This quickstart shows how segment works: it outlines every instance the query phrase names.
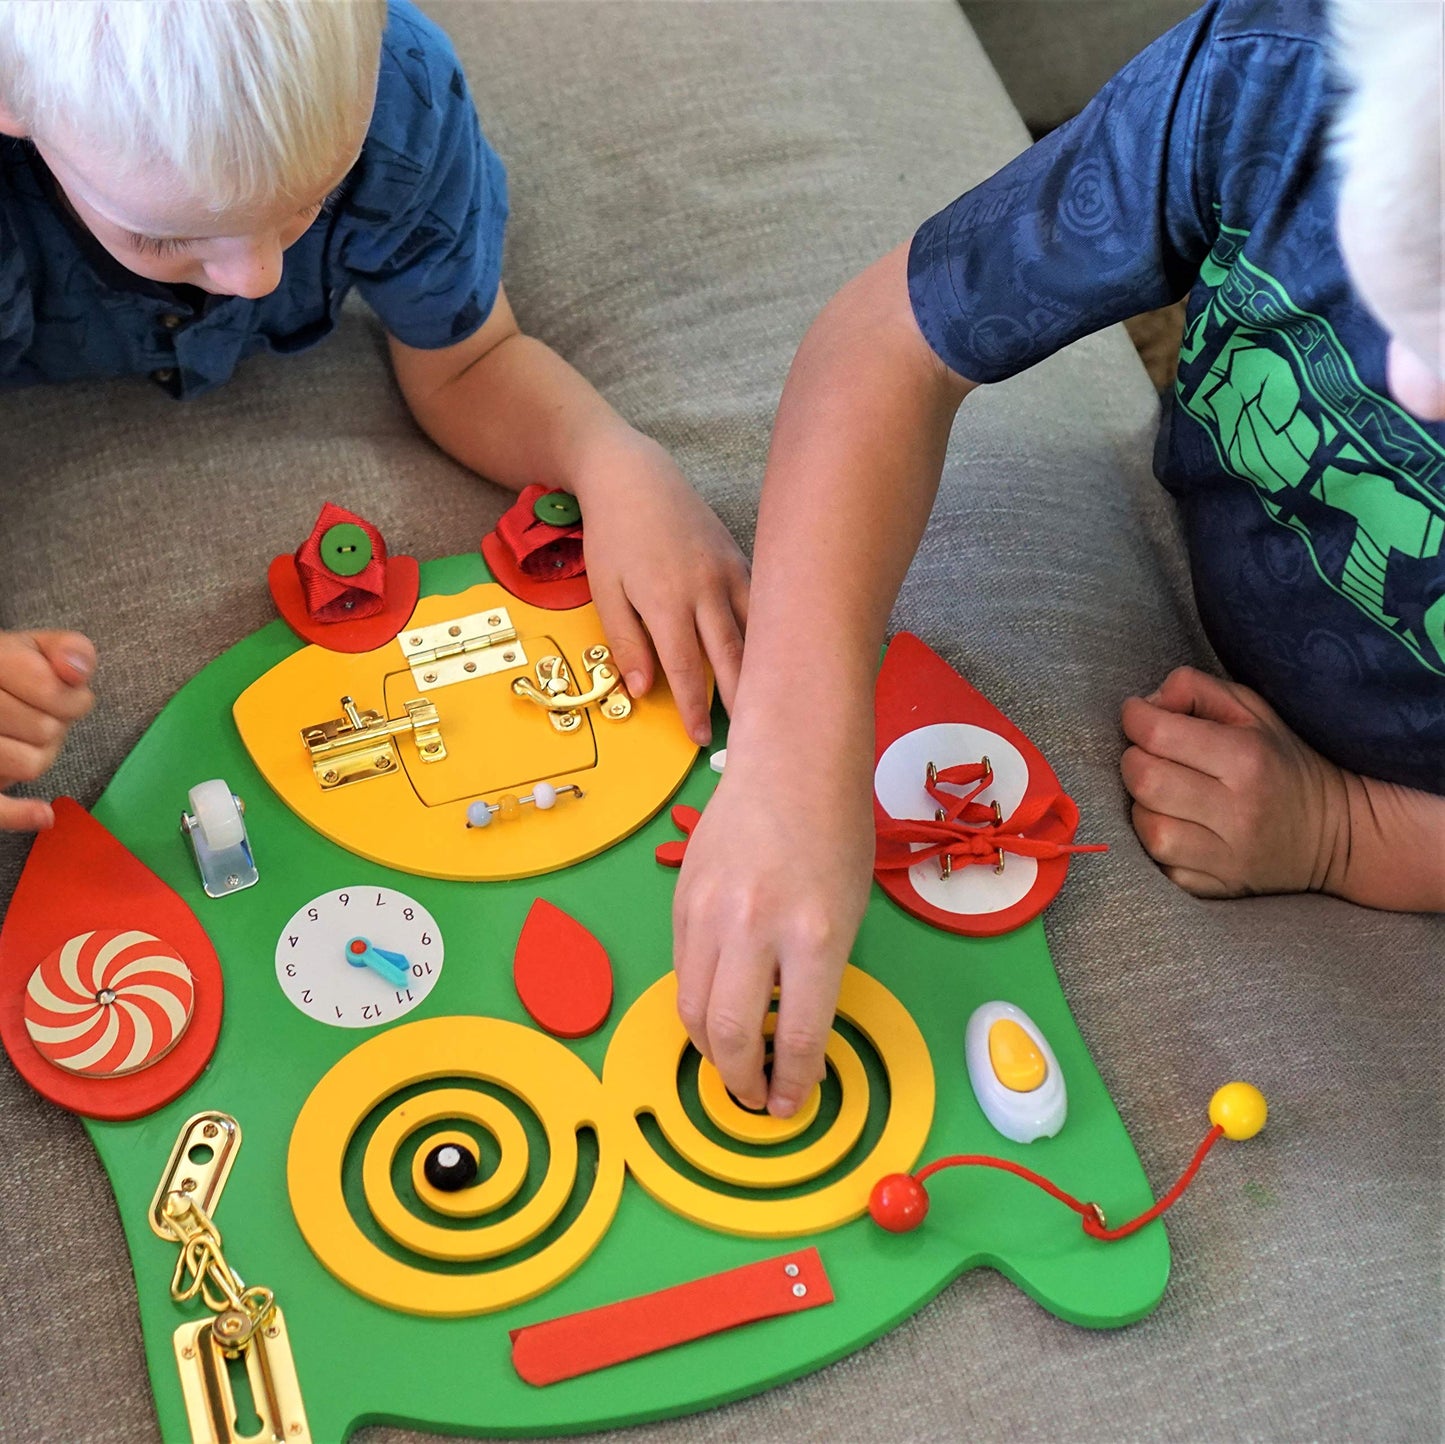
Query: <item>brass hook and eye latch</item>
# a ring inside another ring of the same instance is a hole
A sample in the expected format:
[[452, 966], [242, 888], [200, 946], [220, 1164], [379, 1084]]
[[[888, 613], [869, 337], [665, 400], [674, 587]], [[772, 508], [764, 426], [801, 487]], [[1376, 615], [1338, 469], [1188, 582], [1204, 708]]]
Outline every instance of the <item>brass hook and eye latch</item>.
[[512, 690], [517, 696], [544, 709], [553, 727], [560, 732], [572, 732], [581, 727], [586, 707], [596, 706], [604, 718], [613, 721], [625, 720], [631, 713], [633, 705], [607, 647], [599, 644], [586, 649], [582, 655], [590, 686], [585, 692], [574, 692], [572, 674], [563, 657], [555, 655], [543, 656], [536, 664], [537, 683], [524, 676], [513, 679]]

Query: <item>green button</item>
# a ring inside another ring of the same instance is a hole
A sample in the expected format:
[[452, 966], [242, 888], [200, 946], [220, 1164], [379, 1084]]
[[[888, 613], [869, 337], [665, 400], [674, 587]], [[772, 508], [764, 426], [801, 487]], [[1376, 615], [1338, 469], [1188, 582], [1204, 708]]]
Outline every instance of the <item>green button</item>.
[[575, 496], [564, 491], [557, 491], [540, 496], [534, 504], [534, 515], [538, 520], [555, 526], [564, 527], [573, 525], [581, 521], [581, 510]]
[[365, 531], [355, 523], [338, 523], [329, 528], [323, 535], [320, 544], [320, 556], [324, 565], [337, 576], [350, 577], [357, 575], [369, 565], [373, 557], [372, 545]]

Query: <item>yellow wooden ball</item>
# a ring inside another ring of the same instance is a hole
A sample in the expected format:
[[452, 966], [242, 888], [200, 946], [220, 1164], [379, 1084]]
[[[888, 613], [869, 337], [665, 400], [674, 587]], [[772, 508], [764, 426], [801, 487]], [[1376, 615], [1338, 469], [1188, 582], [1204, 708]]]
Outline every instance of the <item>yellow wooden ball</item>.
[[1254, 1137], [1263, 1127], [1267, 1117], [1267, 1105], [1263, 1094], [1248, 1082], [1236, 1081], [1220, 1087], [1211, 1098], [1208, 1111], [1211, 1123], [1222, 1128], [1226, 1137], [1237, 1142]]

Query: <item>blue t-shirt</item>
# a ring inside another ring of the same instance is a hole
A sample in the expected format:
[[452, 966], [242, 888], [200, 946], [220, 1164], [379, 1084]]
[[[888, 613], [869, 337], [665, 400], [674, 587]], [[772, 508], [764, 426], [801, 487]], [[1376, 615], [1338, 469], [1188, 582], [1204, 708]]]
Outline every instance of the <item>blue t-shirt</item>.
[[150, 375], [176, 397], [191, 398], [227, 381], [243, 358], [260, 351], [295, 352], [315, 344], [333, 329], [343, 300], [354, 285], [393, 336], [415, 348], [438, 349], [470, 337], [487, 318], [499, 289], [507, 200], [505, 171], [483, 136], [460, 66], [446, 35], [407, 0], [391, 0], [383, 42], [375, 108], [363, 148], [334, 202], [286, 252], [278, 289], [260, 300], [211, 296], [195, 287], [165, 285], [137, 277], [110, 256], [61, 202], [54, 180], [30, 143], [0, 137], [0, 388], [92, 377]]
[[1331, 69], [1323, 0], [1213, 0], [1127, 65], [1080, 115], [920, 227], [911, 247], [908, 282], [915, 315], [926, 340], [951, 369], [980, 384], [1003, 380], [1095, 329], [1190, 294], [1178, 381], [1156, 449], [1155, 472], [1180, 505], [1201, 620], [1229, 672], [1264, 695], [1298, 734], [1346, 769], [1442, 794], [1445, 782], [1445, 425], [1421, 423], [1390, 399], [1385, 380], [1386, 335], [1353, 293], [1336, 242], [1337, 177], [1327, 156], [1328, 130], [1340, 93]]

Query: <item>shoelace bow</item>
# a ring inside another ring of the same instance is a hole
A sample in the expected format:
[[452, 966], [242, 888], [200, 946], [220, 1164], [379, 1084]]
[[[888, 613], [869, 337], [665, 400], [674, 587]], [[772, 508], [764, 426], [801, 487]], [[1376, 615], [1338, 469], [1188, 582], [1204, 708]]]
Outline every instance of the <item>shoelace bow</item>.
[[[1066, 843], [1028, 835], [1051, 813], [1067, 821], [1065, 806], [1078, 817], [1070, 799], [1061, 791], [1042, 794], [1024, 801], [1006, 821], [997, 802], [978, 803], [978, 795], [995, 780], [991, 765], [986, 757], [982, 762], [937, 769], [930, 762], [924, 788], [939, 806], [934, 819], [887, 819], [876, 828], [879, 845], [876, 867], [881, 870], [905, 870], [930, 859], [946, 859], [947, 867], [992, 863], [1001, 872], [1005, 852], [1045, 860], [1076, 853], [1106, 851], [1108, 846]], [[905, 844], [907, 851], [884, 850], [887, 843]], [[963, 793], [945, 792], [944, 787], [969, 789]]]

